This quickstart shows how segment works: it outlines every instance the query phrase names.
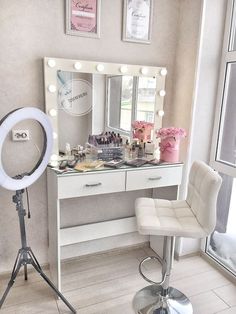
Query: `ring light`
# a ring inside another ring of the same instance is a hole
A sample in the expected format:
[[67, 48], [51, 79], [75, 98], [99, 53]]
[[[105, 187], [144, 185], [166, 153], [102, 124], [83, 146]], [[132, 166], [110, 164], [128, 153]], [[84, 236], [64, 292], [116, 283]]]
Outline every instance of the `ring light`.
[[[11, 112], [4, 117], [0, 122], [0, 186], [10, 190], [16, 190], [16, 193], [11, 200], [16, 204], [16, 209], [18, 213], [19, 222], [22, 247], [19, 249], [10, 280], [4, 293], [0, 301], [0, 310], [9, 292], [15, 281], [15, 279], [21, 267], [24, 266], [24, 275], [26, 281], [28, 277], [28, 273], [27, 268], [30, 264], [41, 276], [57, 295], [74, 314], [76, 311], [73, 307], [46, 275], [43, 271], [31, 248], [27, 243], [25, 221], [26, 212], [23, 203], [23, 197], [24, 189], [36, 181], [44, 171], [50, 158], [53, 144], [53, 132], [52, 127], [48, 118], [43, 112], [35, 108], [27, 107], [29, 108], [21, 108]], [[15, 124], [27, 119], [32, 119], [37, 121], [41, 125], [44, 136], [44, 144], [42, 153], [37, 163], [29, 173], [19, 175], [13, 178], [9, 177], [3, 169], [2, 160], [2, 150], [3, 144], [9, 132]], [[28, 210], [29, 208], [29, 201], [28, 203]]]
[[[11, 112], [0, 121], [0, 186], [1, 186], [9, 190], [20, 190], [25, 188], [29, 186], [35, 182], [42, 174], [46, 168], [50, 158], [52, 152], [53, 138], [53, 132], [51, 124], [48, 118], [45, 113], [36, 108], [28, 107], [15, 110]], [[32, 119], [38, 121], [42, 128], [44, 133], [44, 146], [42, 154], [35, 167], [28, 173], [24, 177], [12, 178], [8, 176], [3, 167], [2, 162], [2, 152], [3, 144], [9, 132], [14, 126], [16, 124], [27, 119]]]

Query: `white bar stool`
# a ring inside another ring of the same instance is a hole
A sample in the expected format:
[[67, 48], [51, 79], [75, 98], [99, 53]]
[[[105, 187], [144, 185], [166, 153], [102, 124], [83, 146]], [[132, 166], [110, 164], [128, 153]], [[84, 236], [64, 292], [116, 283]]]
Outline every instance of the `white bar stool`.
[[[152, 284], [137, 292], [134, 298], [133, 303], [136, 313], [143, 314], [193, 314], [193, 309], [189, 300], [183, 293], [176, 289], [169, 286], [169, 282], [174, 251], [174, 243], [175, 237], [204, 238], [214, 231], [216, 223], [216, 205], [218, 193], [221, 185], [222, 179], [217, 173], [203, 162], [199, 161], [195, 161], [192, 166], [190, 171], [187, 196], [186, 200], [179, 200], [171, 201], [159, 199], [143, 198], [136, 199], [135, 207], [139, 234], [150, 235], [164, 236], [163, 260], [158, 257], [148, 257], [141, 261], [139, 268], [140, 273], [145, 280]], [[143, 263], [150, 259], [156, 259], [160, 261], [162, 265], [162, 278], [161, 282], [155, 282], [148, 278], [143, 274], [142, 267]]]

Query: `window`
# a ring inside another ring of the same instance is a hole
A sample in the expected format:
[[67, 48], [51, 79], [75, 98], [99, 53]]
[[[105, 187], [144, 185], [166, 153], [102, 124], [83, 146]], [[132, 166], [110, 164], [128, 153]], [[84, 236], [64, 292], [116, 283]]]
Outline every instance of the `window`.
[[236, 6], [234, 1], [232, 4], [228, 4], [231, 6], [231, 11], [232, 11], [230, 23], [231, 25], [230, 36], [230, 40], [227, 42], [228, 46], [228, 51], [235, 51], [236, 49], [236, 11]]
[[226, 69], [224, 94], [222, 104], [220, 122], [218, 134], [219, 134], [218, 138], [218, 142], [216, 160], [221, 162], [226, 163], [234, 167], [236, 166], [236, 130], [235, 126], [236, 118], [236, 88], [235, 90], [236, 82], [236, 63], [235, 62], [226, 64]]
[[222, 173], [219, 173], [223, 180], [221, 188], [219, 194], [217, 204], [217, 222], [215, 230], [212, 234], [208, 239], [206, 252], [215, 260], [235, 275], [236, 275], [236, 232], [235, 228], [236, 214], [236, 179], [231, 176], [226, 175]]
[[235, 0], [228, 0], [228, 9], [226, 21], [224, 40], [224, 44], [222, 52], [221, 68], [218, 89], [217, 109], [216, 112], [214, 130], [213, 134], [217, 136], [213, 138], [211, 158], [211, 166], [219, 172], [223, 181], [219, 194], [217, 204], [217, 223], [214, 231], [207, 241], [206, 249], [206, 253], [236, 276], [236, 233], [235, 229], [236, 209], [236, 129], [235, 127], [236, 121], [236, 34], [235, 30], [236, 24], [236, 17]]
[[225, 37], [222, 55], [221, 70], [219, 82], [218, 106], [218, 110], [216, 113], [214, 132], [217, 136], [214, 140], [212, 154], [212, 166], [217, 170], [222, 171], [230, 175], [236, 175], [236, 127], [235, 129], [236, 114], [236, 51], [233, 50], [236, 45], [235, 40], [235, 26], [236, 16], [235, 1], [231, 0], [228, 3], [228, 17], [225, 30]]
[[107, 76], [107, 129], [113, 130], [128, 134], [131, 130], [131, 125], [132, 121], [137, 120], [150, 122], [154, 122], [154, 118], [156, 99], [156, 77], [144, 77], [122, 76]]

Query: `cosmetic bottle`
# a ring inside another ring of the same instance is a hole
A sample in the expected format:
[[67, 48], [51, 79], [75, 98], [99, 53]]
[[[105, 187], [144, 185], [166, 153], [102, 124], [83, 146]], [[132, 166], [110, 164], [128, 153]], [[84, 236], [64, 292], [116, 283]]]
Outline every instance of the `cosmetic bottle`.
[[143, 158], [144, 156], [144, 149], [141, 144], [140, 146], [139, 144], [138, 153], [138, 158]]
[[124, 146], [123, 145], [124, 153], [124, 160], [128, 160], [132, 158], [131, 157], [130, 150], [131, 150], [128, 140], [126, 140], [126, 142]]
[[145, 146], [145, 155], [148, 160], [150, 160], [156, 157], [154, 155], [155, 149], [155, 144], [151, 142], [147, 142]]
[[71, 154], [71, 147], [69, 143], [66, 143], [65, 150], [65, 154], [66, 156], [70, 156]]
[[132, 159], [138, 158], [137, 157], [137, 152], [135, 144], [133, 144], [132, 147]]

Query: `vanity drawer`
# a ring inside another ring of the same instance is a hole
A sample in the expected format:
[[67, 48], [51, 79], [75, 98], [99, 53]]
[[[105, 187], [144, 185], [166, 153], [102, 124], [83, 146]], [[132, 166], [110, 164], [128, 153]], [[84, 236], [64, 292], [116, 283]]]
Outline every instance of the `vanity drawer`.
[[134, 190], [152, 188], [158, 187], [178, 185], [181, 183], [182, 175], [182, 166], [178, 167], [173, 167], [154, 169], [147, 169], [128, 171], [127, 172], [126, 191]]
[[87, 174], [89, 173], [62, 177], [58, 177], [58, 197], [59, 199], [76, 197], [108, 193], [119, 192], [125, 191], [125, 172], [117, 172], [115, 173], [105, 173]]

